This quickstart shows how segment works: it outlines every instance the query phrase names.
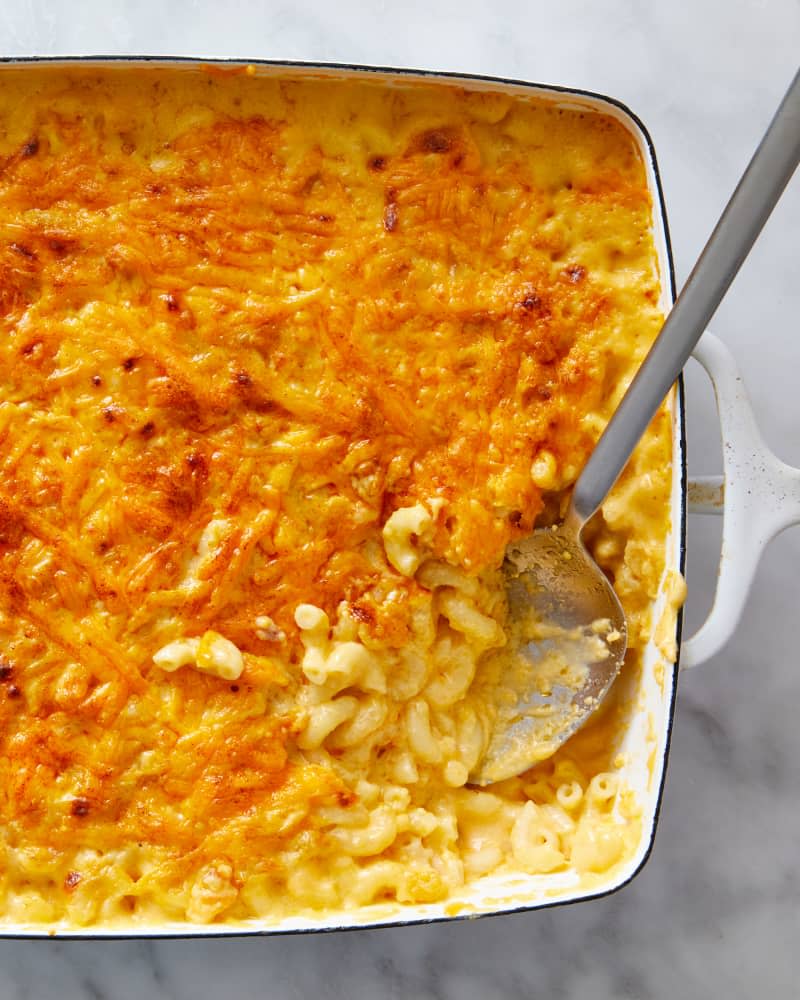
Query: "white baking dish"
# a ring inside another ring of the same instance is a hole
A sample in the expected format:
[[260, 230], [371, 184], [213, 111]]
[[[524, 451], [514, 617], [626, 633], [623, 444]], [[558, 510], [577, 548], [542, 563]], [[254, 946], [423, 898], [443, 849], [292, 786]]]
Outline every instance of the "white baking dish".
[[[643, 866], [652, 848], [665, 775], [679, 668], [656, 669], [663, 657], [652, 641], [645, 655], [645, 668], [632, 699], [635, 704], [619, 748], [625, 760], [620, 778], [635, 790], [642, 812], [641, 834], [636, 850], [625, 865], [587, 884], [574, 871], [543, 876], [513, 875], [489, 877], [445, 903], [409, 906], [386, 903], [324, 919], [292, 918], [273, 925], [260, 921], [233, 925], [156, 924], [137, 928], [57, 928], [58, 937], [196, 936], [274, 934], [407, 924], [530, 910], [589, 899], [615, 891], [631, 880]], [[707, 335], [696, 353], [716, 386], [725, 445], [725, 488], [719, 478], [686, 483], [682, 386], [678, 386], [671, 403], [674, 435], [672, 494], [672, 529], [666, 556], [666, 574], [684, 571], [686, 509], [720, 513], [725, 503], [723, 556], [717, 602], [708, 621], [698, 635], [682, 647], [682, 666], [695, 665], [718, 650], [735, 627], [761, 550], [775, 533], [800, 518], [800, 472], [786, 468], [765, 450], [756, 431], [741, 382], [729, 356], [719, 342]], [[646, 169], [653, 205], [653, 233], [661, 274], [661, 308], [668, 312], [674, 298], [674, 278], [666, 216], [652, 141], [641, 122], [622, 104], [610, 98], [577, 90], [474, 76], [333, 65], [256, 62], [256, 73], [338, 78], [364, 74], [390, 87], [420, 79], [429, 85], [446, 84], [525, 97], [533, 93], [563, 106], [601, 112], [620, 121], [636, 140]], [[52, 64], [79, 62], [100, 67], [118, 63], [191, 71], [201, 64], [194, 60], [93, 58], [77, 60], [46, 60]], [[0, 927], [0, 937], [52, 937], [53, 929], [29, 924]], [[6, 60], [5, 65], [32, 64], [41, 60]], [[656, 616], [666, 607], [667, 595], [662, 591]], [[680, 646], [681, 616], [677, 620], [677, 641]], [[226, 68], [245, 64], [224, 62]]]

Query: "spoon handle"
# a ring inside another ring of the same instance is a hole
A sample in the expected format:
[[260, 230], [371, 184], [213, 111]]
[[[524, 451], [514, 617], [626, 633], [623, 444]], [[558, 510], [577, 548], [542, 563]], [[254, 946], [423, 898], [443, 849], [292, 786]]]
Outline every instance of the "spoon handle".
[[769, 216], [800, 160], [800, 74], [799, 70], [653, 345], [592, 453], [575, 486], [572, 499], [572, 511], [582, 524], [595, 512], [613, 486], [662, 400], [680, 373]]

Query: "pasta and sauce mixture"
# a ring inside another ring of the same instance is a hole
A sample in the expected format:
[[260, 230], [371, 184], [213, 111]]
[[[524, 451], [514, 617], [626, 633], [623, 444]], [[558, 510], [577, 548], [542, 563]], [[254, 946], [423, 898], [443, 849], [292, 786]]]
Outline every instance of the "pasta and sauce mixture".
[[[491, 708], [478, 697], [482, 668], [503, 653], [507, 623], [500, 568], [506, 543], [559, 516], [578, 473], [660, 326], [659, 283], [644, 166], [632, 137], [613, 119], [543, 101], [445, 86], [281, 77], [246, 72], [5, 68], [0, 96], [0, 911], [4, 921], [63, 925], [260, 920], [361, 909], [373, 903], [456, 902], [486, 874], [606, 873], [629, 857], [639, 833], [638, 803], [616, 774], [616, 732], [625, 706], [614, 696], [564, 748], [520, 777], [481, 790], [468, 784], [492, 728]], [[671, 424], [664, 407], [590, 530], [591, 548], [620, 595], [631, 625], [626, 674], [641, 671], [670, 528]]]

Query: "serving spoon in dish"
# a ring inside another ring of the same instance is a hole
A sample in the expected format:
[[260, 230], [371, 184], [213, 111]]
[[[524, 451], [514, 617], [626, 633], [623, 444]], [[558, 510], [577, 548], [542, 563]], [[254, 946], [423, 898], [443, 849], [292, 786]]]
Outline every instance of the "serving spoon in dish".
[[583, 528], [613, 487], [658, 407], [679, 375], [781, 195], [800, 160], [800, 74], [799, 70], [655, 341], [576, 482], [564, 521], [556, 526], [537, 529], [531, 536], [509, 546], [503, 566], [511, 624], [509, 667], [492, 693], [497, 714], [487, 751], [470, 776], [470, 784], [486, 785], [515, 776], [553, 754], [587, 719], [605, 697], [621, 668], [628, 644], [624, 611], [608, 579], [588, 552], [581, 538]]

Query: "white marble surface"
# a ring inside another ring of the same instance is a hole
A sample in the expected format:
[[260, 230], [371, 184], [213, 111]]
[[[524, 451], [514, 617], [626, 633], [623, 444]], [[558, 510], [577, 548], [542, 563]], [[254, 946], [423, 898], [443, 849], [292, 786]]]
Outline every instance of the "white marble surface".
[[[796, 634], [800, 532], [795, 528], [776, 542], [764, 560], [743, 623], [726, 651], [695, 674], [683, 676], [661, 824], [652, 859], [634, 884], [613, 898], [549, 912], [447, 926], [270, 940], [134, 943], [0, 942], [0, 1000], [171, 998], [385, 997], [476, 998], [782, 998], [797, 995], [800, 972], [800, 731], [797, 721], [800, 681]], [[669, 208], [679, 280], [685, 276], [800, 58], [799, 0], [700, 0], [667, 3], [644, 0], [419, 0], [360, 3], [349, 0], [116, 0], [1, 0], [0, 54], [143, 53], [334, 60], [472, 71], [588, 88], [617, 95], [641, 115], [656, 141]], [[746, 374], [767, 441], [786, 459], [800, 465], [800, 178], [794, 180], [713, 325], [734, 349]], [[690, 528], [690, 624], [698, 622], [710, 599], [719, 532], [707, 520]], [[718, 467], [712, 405], [702, 378], [689, 374], [691, 463], [696, 472]]]

